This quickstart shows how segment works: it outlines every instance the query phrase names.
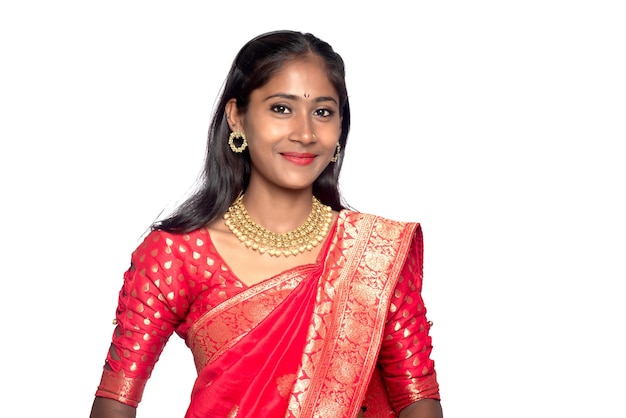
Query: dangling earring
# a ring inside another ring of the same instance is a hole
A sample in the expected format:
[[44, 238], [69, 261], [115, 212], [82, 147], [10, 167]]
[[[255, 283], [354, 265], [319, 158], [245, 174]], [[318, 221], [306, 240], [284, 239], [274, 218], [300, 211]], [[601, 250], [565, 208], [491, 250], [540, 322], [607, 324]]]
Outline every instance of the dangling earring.
[[339, 142], [337, 144], [336, 151], [335, 155], [332, 157], [330, 161], [335, 163], [336, 161], [337, 163], [341, 150], [341, 146]]
[[[229, 136], [229, 138], [228, 143], [232, 151], [236, 153], [241, 153], [246, 149], [248, 144], [244, 133], [240, 131], [233, 131]], [[239, 139], [243, 140], [241, 146], [237, 147], [234, 142], [235, 139]]]

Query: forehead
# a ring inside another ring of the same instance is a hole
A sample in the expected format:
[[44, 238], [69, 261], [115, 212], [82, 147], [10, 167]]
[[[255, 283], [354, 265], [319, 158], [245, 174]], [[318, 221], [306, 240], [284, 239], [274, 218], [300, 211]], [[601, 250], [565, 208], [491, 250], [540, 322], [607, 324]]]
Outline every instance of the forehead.
[[307, 56], [286, 61], [278, 71], [258, 90], [277, 90], [297, 94], [320, 94], [337, 96], [336, 90], [328, 75], [327, 67], [323, 59], [317, 56]]

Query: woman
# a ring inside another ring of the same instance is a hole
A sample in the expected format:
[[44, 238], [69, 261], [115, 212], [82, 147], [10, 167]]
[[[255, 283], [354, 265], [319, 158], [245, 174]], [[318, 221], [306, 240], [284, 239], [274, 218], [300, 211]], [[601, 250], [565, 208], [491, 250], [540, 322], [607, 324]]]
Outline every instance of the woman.
[[331, 46], [310, 34], [282, 30], [262, 35], [248, 42], [235, 57], [210, 127], [206, 160], [201, 184], [196, 193], [167, 218], [156, 223], [141, 245], [135, 250], [120, 293], [114, 333], [90, 418], [134, 417], [145, 384], [161, 352], [173, 331], [183, 338], [192, 351], [198, 373], [186, 417], [442, 417], [438, 386], [432, 359], [429, 329], [421, 296], [422, 240], [419, 224], [397, 222], [349, 210], [343, 205], [337, 184], [350, 124], [350, 114], [343, 61]]

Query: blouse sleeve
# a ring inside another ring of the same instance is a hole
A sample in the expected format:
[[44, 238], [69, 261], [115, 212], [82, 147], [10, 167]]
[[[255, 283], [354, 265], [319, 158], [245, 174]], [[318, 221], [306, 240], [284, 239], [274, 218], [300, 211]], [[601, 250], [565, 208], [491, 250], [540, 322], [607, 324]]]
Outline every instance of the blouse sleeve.
[[418, 225], [411, 248], [392, 297], [379, 358], [381, 373], [391, 403], [396, 412], [418, 400], [427, 398], [440, 400], [439, 388], [433, 361], [430, 357], [432, 348], [429, 332], [431, 323], [426, 319], [426, 310], [421, 295], [422, 277], [423, 244], [421, 230]]
[[185, 292], [179, 289], [182, 265], [177, 249], [172, 247], [173, 241], [167, 234], [160, 231], [152, 231], [132, 254], [130, 266], [124, 275], [114, 322], [117, 326], [113, 332], [112, 343], [107, 355], [100, 384], [96, 392], [96, 396], [108, 398], [136, 407], [141, 400], [145, 385], [166, 343], [181, 320], [187, 305], [184, 298], [176, 296]]

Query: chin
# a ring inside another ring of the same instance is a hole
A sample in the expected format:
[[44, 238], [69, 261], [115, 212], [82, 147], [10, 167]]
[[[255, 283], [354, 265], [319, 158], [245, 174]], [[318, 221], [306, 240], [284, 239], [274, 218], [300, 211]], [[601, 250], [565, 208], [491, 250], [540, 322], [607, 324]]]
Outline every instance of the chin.
[[307, 179], [308, 180], [296, 181], [291, 181], [282, 183], [280, 186], [286, 189], [297, 191], [295, 190], [301, 190], [311, 188], [315, 180]]

